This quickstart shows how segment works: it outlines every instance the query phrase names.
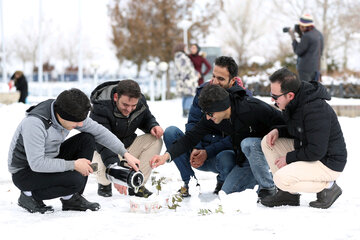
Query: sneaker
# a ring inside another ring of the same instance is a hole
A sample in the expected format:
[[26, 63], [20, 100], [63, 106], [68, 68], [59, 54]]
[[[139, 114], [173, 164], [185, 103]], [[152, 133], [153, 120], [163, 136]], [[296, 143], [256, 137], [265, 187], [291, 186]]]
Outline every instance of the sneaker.
[[100, 205], [98, 203], [94, 202], [90, 202], [85, 199], [82, 195], [78, 193], [74, 193], [72, 197], [68, 200], [65, 200], [61, 198], [60, 199], [62, 203], [62, 210], [65, 211], [71, 210], [76, 211], [85, 211], [89, 209], [92, 211], [96, 211], [100, 209]]
[[342, 193], [342, 189], [334, 182], [331, 188], [329, 189], [325, 189], [318, 193], [317, 194], [317, 200], [309, 203], [310, 207], [326, 209], [332, 206], [332, 205]]
[[32, 196], [26, 196], [22, 191], [18, 200], [18, 205], [31, 213], [40, 212], [41, 214], [54, 212], [54, 210], [52, 206], [46, 206], [43, 201], [39, 200], [35, 200]]
[[107, 185], [98, 184], [98, 192], [97, 192], [99, 196], [106, 197], [111, 197], [112, 195], [112, 185], [111, 183]]
[[189, 194], [189, 188], [188, 184], [185, 183], [184, 186], [181, 187], [178, 191], [184, 199], [185, 198], [192, 196]]
[[257, 202], [258, 204], [261, 200], [262, 199], [268, 196], [274, 196], [276, 193], [276, 189], [275, 187], [270, 189], [266, 189], [264, 188], [259, 190], [258, 194], [258, 198]]
[[300, 204], [300, 194], [292, 194], [288, 192], [278, 189], [278, 190], [275, 195], [265, 197], [260, 200], [261, 204], [268, 207], [282, 206], [286, 205], [293, 206], [299, 206]]
[[217, 195], [218, 195], [218, 194], [222, 187], [224, 183], [223, 182], [219, 182], [219, 180], [216, 185], [215, 190], [212, 192]]
[[131, 196], [135, 196], [140, 197], [147, 198], [153, 194], [152, 192], [147, 189], [143, 186], [142, 186], [137, 190], [139, 191], [135, 193], [135, 190], [132, 188], [128, 188], [128, 194]]

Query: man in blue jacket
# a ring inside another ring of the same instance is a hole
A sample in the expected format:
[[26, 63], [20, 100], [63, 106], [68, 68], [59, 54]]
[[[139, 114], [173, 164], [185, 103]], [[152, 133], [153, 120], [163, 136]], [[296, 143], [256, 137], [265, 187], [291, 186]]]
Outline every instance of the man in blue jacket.
[[[241, 167], [236, 164], [234, 151], [230, 136], [224, 136], [226, 135], [222, 129], [218, 129], [207, 135], [190, 151], [174, 159], [174, 161], [180, 172], [183, 182], [184, 180], [183, 196], [189, 196], [188, 189], [188, 184], [191, 176], [195, 176], [191, 166], [203, 171], [210, 171], [218, 174], [217, 179], [217, 184], [214, 193], [216, 194], [221, 190], [227, 193], [242, 191], [248, 188], [252, 188], [259, 183], [261, 191], [260, 196], [274, 193], [274, 184], [261, 150], [260, 144], [261, 138], [248, 138], [243, 141], [241, 147], [249, 158], [255, 160], [250, 163], [246, 160]], [[194, 99], [186, 126], [186, 132], [191, 131], [204, 115], [198, 104], [200, 92], [207, 84], [218, 85], [225, 89], [231, 88], [235, 86], [242, 90], [243, 94], [252, 96], [251, 92], [243, 89], [241, 80], [237, 77], [238, 71], [238, 67], [235, 61], [231, 57], [221, 56], [216, 59], [213, 71], [213, 76], [210, 82], [207, 82], [198, 88], [197, 93]], [[185, 134], [181, 130], [173, 126], [166, 129], [164, 136], [164, 141], [168, 149], [169, 147]], [[250, 166], [253, 162], [258, 165], [252, 170]]]
[[300, 202], [299, 192], [317, 193], [317, 200], [310, 202], [310, 207], [321, 208], [329, 208], [343, 192], [335, 182], [345, 167], [347, 159], [347, 151], [342, 131], [335, 112], [326, 101], [332, 99], [325, 87], [318, 82], [301, 82], [296, 75], [284, 67], [270, 75], [271, 87], [271, 95], [276, 104], [283, 112], [286, 125], [276, 127], [263, 138], [262, 148], [274, 177], [274, 181], [279, 190], [275, 195], [266, 197], [261, 200], [262, 205], [270, 207], [286, 205], [299, 206]]

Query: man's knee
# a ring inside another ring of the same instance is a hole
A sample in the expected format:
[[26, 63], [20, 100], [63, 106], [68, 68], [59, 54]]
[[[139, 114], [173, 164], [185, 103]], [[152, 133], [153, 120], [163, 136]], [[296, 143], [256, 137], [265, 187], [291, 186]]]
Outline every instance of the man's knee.
[[166, 147], [167, 147], [173, 144], [180, 136], [184, 135], [183, 133], [178, 127], [174, 126], [169, 126], [171, 127], [166, 128], [163, 136]]
[[216, 156], [217, 162], [217, 164], [220, 164], [221, 168], [222, 169], [226, 170], [230, 170], [236, 165], [235, 154], [232, 150], [226, 150], [221, 152]]

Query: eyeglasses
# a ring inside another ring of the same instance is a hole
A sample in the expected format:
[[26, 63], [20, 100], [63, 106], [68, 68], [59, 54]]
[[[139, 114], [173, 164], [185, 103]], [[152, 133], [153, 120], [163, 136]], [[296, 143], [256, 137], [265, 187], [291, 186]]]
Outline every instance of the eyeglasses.
[[270, 94], [271, 98], [274, 98], [272, 99], [276, 100], [280, 97], [289, 93], [290, 92], [286, 92], [284, 93], [279, 95], [271, 94], [273, 93]]
[[203, 113], [211, 117], [213, 117], [214, 113], [215, 112], [210, 112], [200, 111]]

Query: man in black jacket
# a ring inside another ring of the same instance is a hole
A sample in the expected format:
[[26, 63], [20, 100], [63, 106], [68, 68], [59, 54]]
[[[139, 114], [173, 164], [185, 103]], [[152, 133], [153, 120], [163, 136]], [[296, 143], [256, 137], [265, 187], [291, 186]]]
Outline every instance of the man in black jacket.
[[318, 81], [320, 77], [320, 61], [324, 46], [322, 33], [315, 28], [312, 16], [308, 14], [304, 14], [299, 21], [299, 26], [301, 33], [300, 42], [297, 41], [294, 34], [294, 30], [289, 29], [289, 33], [291, 37], [292, 41], [292, 45], [294, 53], [298, 56], [297, 63], [297, 69], [299, 76], [300, 80], [305, 81], [309, 81], [314, 80]]
[[[239, 87], [233, 87], [226, 90], [220, 86], [208, 84], [201, 92], [199, 100], [199, 105], [204, 113], [204, 115], [201, 119], [195, 126], [176, 142], [168, 148], [165, 154], [161, 156], [155, 156], [151, 159], [150, 163], [152, 167], [156, 167], [170, 161], [185, 152], [191, 149], [207, 134], [211, 134], [216, 131], [222, 131], [226, 135], [231, 137], [233, 148], [237, 156], [238, 164], [243, 165], [247, 159], [241, 149], [241, 144], [244, 139], [249, 138], [262, 138], [273, 126], [283, 124], [284, 122], [279, 111], [267, 104], [255, 98], [247, 96], [245, 90]], [[267, 168], [266, 160], [262, 157], [257, 159], [249, 159], [249, 162], [256, 161], [255, 166], [250, 163], [251, 171], [255, 172], [253, 168], [263, 168], [264, 164]], [[240, 179], [244, 176], [238, 176]], [[242, 182], [238, 184], [247, 184]]]
[[25, 76], [24, 76], [23, 72], [19, 71], [17, 71], [11, 76], [11, 80], [14, 81], [14, 84], [16, 88], [16, 90], [20, 92], [20, 97], [18, 101], [19, 102], [26, 103], [26, 99], [28, 95], [28, 83]]
[[[148, 163], [149, 159], [154, 155], [160, 153], [162, 146], [162, 140], [163, 130], [159, 125], [155, 118], [150, 111], [144, 96], [142, 95], [138, 83], [133, 80], [122, 80], [103, 83], [94, 89], [91, 95], [91, 100], [93, 107], [90, 117], [107, 128], [123, 142], [125, 147], [131, 154], [140, 160], [140, 169], [144, 175], [144, 185], [148, 179], [151, 173], [151, 168]], [[99, 169], [97, 173], [98, 187], [98, 194], [104, 197], [108, 197], [112, 196], [111, 182], [106, 178], [105, 169], [113, 164], [120, 164], [120, 156], [116, 154], [109, 149], [101, 145], [97, 144], [93, 162], [99, 163]], [[142, 185], [137, 193], [131, 187], [128, 190], [129, 195], [135, 195], [139, 197], [147, 197], [153, 194]], [[126, 194], [126, 188], [120, 185], [114, 183], [115, 188], [121, 193]], [[142, 130], [145, 134], [139, 136], [134, 132], [138, 129]]]
[[326, 89], [320, 83], [313, 81], [309, 83], [300, 81], [297, 76], [286, 68], [282, 68], [270, 76], [271, 86], [271, 95], [276, 104], [283, 112], [287, 126], [278, 127], [269, 132], [262, 142], [262, 148], [274, 177], [274, 182], [279, 189], [276, 195], [262, 199], [260, 203], [269, 207], [285, 205], [299, 206], [299, 192], [317, 193], [317, 200], [310, 202], [310, 207], [321, 208], [329, 208], [343, 192], [335, 181], [343, 170], [347, 159], [347, 151], [340, 125], [335, 112], [325, 100], [330, 100], [330, 96]]

